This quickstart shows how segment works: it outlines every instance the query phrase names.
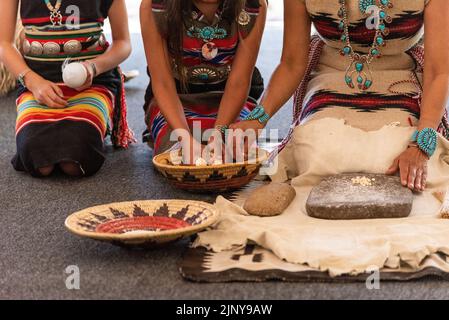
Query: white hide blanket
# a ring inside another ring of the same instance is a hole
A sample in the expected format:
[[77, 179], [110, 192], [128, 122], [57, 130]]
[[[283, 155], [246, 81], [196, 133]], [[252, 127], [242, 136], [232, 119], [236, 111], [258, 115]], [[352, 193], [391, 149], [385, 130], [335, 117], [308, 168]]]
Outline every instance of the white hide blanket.
[[239, 248], [252, 241], [271, 251], [280, 258], [292, 263], [303, 264], [322, 271], [328, 271], [332, 277], [344, 274], [358, 274], [382, 267], [397, 268], [403, 262], [416, 269], [429, 254], [439, 252], [449, 255], [449, 220], [439, 219], [438, 214], [441, 204], [431, 193], [437, 191], [446, 190], [449, 185], [449, 142], [440, 136], [438, 150], [429, 162], [428, 190], [423, 194], [416, 195], [411, 216], [404, 219], [393, 219], [338, 221], [321, 220], [308, 217], [305, 208], [305, 204], [312, 187], [318, 184], [323, 177], [336, 174], [357, 172], [366, 173], [384, 173], [402, 150], [406, 149], [414, 128], [387, 126], [378, 131], [367, 132], [345, 125], [343, 120], [329, 119], [321, 119], [296, 128], [290, 144], [279, 154], [279, 169], [272, 179], [277, 182], [291, 179], [297, 193], [296, 199], [281, 216], [264, 218], [250, 216], [239, 206], [219, 197], [216, 204], [222, 214], [220, 220], [213, 229], [200, 234], [193, 246], [203, 246], [217, 252]]

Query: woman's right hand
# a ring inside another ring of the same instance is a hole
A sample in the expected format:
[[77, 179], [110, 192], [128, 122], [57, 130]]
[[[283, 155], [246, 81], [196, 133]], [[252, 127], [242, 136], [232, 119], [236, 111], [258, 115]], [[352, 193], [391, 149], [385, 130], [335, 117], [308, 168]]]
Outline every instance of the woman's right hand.
[[50, 81], [46, 80], [34, 72], [30, 72], [25, 78], [25, 84], [28, 89], [33, 93], [34, 97], [38, 103], [42, 104], [50, 108], [63, 108], [67, 107], [67, 102], [64, 98], [63, 92], [59, 86], [54, 83]]
[[202, 157], [203, 153], [204, 146], [199, 142], [191, 136], [190, 135], [188, 139], [183, 139], [179, 142], [182, 149], [182, 161], [184, 165], [195, 165], [197, 159]]

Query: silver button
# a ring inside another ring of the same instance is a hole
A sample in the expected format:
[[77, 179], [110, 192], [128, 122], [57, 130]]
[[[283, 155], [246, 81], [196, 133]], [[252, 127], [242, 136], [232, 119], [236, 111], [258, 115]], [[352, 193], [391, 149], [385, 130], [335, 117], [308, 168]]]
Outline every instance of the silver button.
[[251, 21], [251, 17], [247, 11], [243, 10], [242, 10], [239, 15], [237, 20], [239, 24], [243, 26], [247, 26]]

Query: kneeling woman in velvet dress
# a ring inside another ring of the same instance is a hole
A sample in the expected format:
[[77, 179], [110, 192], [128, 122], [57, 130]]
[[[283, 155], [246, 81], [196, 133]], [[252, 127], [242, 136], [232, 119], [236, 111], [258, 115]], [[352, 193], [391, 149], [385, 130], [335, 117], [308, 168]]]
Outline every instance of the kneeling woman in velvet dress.
[[[14, 33], [19, 6], [19, 0], [3, 0], [0, 16], [4, 29], [0, 34], [0, 59], [19, 80], [20, 84], [17, 102], [17, 112], [16, 131], [17, 153], [12, 162], [15, 169], [39, 177], [50, 175], [57, 167], [70, 176], [87, 176], [97, 173], [106, 158], [103, 151], [105, 138], [109, 133], [116, 147], [126, 147], [132, 138], [127, 126], [126, 117], [126, 104], [120, 71], [116, 67], [129, 56], [131, 50], [127, 20], [125, 0], [20, 0], [20, 16], [25, 29], [21, 53], [14, 46]], [[62, 67], [67, 59], [82, 62], [88, 74], [87, 81], [80, 87], [75, 90], [63, 84]], [[103, 23], [108, 16], [112, 27], [113, 42], [110, 46], [103, 33]]]
[[246, 117], [254, 107], [263, 90], [263, 80], [255, 67], [265, 23], [267, 8], [267, 0], [143, 0], [141, 7], [141, 25], [151, 81], [147, 91], [145, 107], [147, 130], [143, 136], [157, 154], [166, 151], [177, 141], [177, 137], [172, 137], [171, 133], [181, 132], [188, 133], [187, 145], [182, 146], [191, 150], [201, 142], [192, 137], [192, 128], [196, 122], [202, 131], [215, 128], [221, 131], [234, 122]]

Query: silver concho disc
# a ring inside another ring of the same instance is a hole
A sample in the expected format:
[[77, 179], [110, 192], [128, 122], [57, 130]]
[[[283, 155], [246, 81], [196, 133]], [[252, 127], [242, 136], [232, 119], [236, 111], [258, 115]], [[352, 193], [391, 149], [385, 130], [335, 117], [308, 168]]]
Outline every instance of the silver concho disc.
[[215, 58], [218, 54], [218, 49], [214, 42], [206, 42], [202, 47], [202, 56], [207, 60], [211, 60]]
[[37, 56], [42, 55], [43, 51], [43, 47], [41, 43], [35, 41], [31, 43], [30, 48], [30, 54], [34, 56]]
[[238, 23], [243, 26], [247, 26], [251, 21], [251, 17], [247, 11], [244, 10], [243, 9], [239, 15], [238, 19]]
[[99, 37], [98, 43], [100, 46], [104, 48], [107, 44], [107, 42], [106, 38], [104, 34], [101, 34], [100, 39]]
[[44, 55], [55, 55], [59, 53], [60, 53], [60, 45], [54, 42], [48, 42], [43, 45], [43, 51]]
[[29, 41], [27, 40], [25, 40], [22, 45], [22, 50], [25, 55], [28, 55], [30, 53], [31, 49], [31, 45]]
[[193, 68], [190, 72], [190, 77], [196, 80], [203, 81], [215, 81], [218, 77], [218, 72], [215, 70], [211, 68], [204, 67], [201, 67], [197, 68]]
[[64, 53], [69, 54], [77, 54], [81, 52], [82, 50], [82, 46], [80, 42], [76, 40], [70, 40], [64, 44]]

